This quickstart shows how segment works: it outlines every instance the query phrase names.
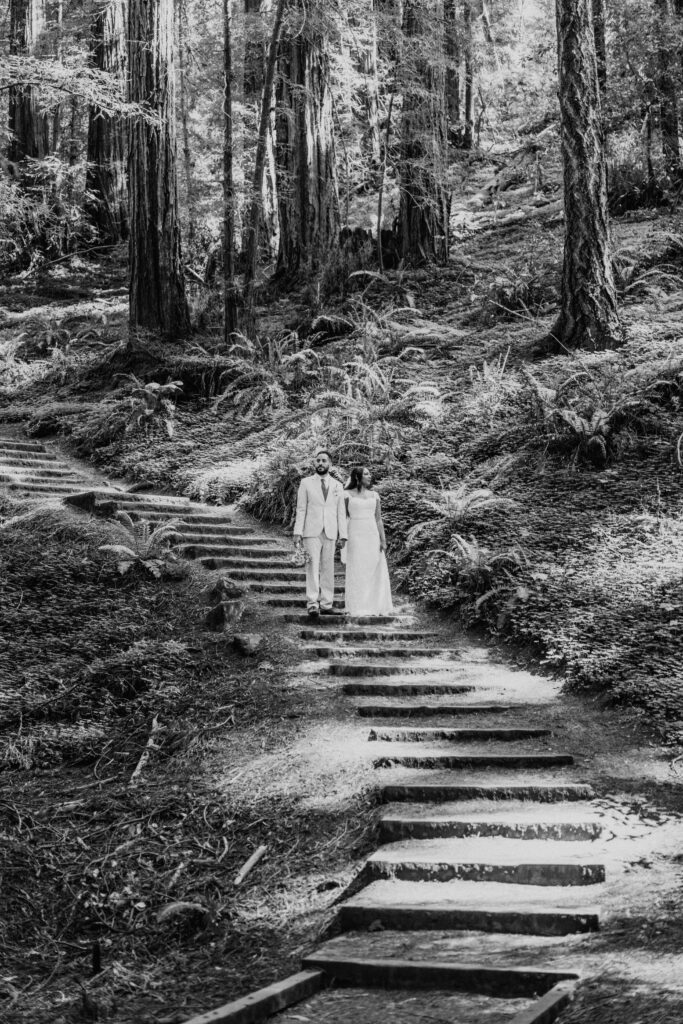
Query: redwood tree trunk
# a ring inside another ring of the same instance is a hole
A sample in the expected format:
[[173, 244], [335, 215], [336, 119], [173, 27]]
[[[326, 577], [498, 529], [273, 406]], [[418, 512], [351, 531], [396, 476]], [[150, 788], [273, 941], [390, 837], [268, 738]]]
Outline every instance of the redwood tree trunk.
[[129, 0], [128, 21], [128, 99], [133, 102], [147, 104], [159, 118], [158, 124], [139, 118], [132, 121], [129, 135], [130, 287], [130, 322], [132, 328], [143, 327], [173, 337], [182, 334], [190, 325], [185, 295], [177, 204], [176, 158], [174, 105], [173, 36], [174, 21], [172, 0]]
[[223, 191], [224, 209], [223, 232], [224, 308], [224, 343], [229, 343], [238, 327], [237, 291], [235, 281], [235, 262], [234, 258], [236, 215], [236, 203], [233, 162], [234, 133], [233, 128], [233, 111], [232, 22], [232, 0], [223, 0], [224, 38], [224, 80], [223, 103], [224, 130]]
[[244, 293], [245, 321], [246, 329], [250, 334], [254, 334], [254, 284], [256, 272], [259, 243], [259, 230], [263, 217], [263, 199], [266, 165], [271, 137], [271, 108], [278, 49], [282, 28], [286, 0], [278, 0], [271, 35], [263, 83], [251, 200], [248, 214], [245, 253]]
[[463, 16], [464, 24], [465, 68], [464, 102], [465, 110], [465, 122], [462, 140], [462, 149], [472, 150], [474, 123], [474, 59], [472, 29], [472, 11], [471, 0], [464, 0]]
[[460, 51], [457, 20], [457, 5], [456, 0], [444, 0], [444, 30], [446, 65], [446, 101], [448, 120], [451, 131], [457, 130], [460, 120]]
[[329, 45], [315, 24], [310, 21], [303, 0], [298, 0], [294, 22], [285, 32], [281, 46], [276, 119], [276, 150], [278, 205], [280, 229], [278, 271], [287, 275], [320, 269], [329, 253], [338, 243], [340, 223], [330, 85]]
[[614, 347], [622, 341], [615, 286], [611, 267], [607, 210], [606, 167], [597, 65], [590, 0], [557, 0], [558, 61], [564, 183], [565, 235], [561, 312], [551, 336], [558, 346], [602, 349]]
[[[437, 10], [427, 15], [419, 0], [405, 0], [403, 27], [406, 44], [406, 64], [401, 131], [399, 226], [402, 256], [407, 262], [418, 263], [433, 259], [446, 260], [448, 252], [448, 225], [450, 201], [446, 188], [446, 149], [445, 74], [438, 61], [430, 61], [429, 56], [436, 35], [438, 52], [438, 34], [443, 21]], [[408, 67], [408, 54], [413, 59]]]
[[[125, 129], [121, 118], [103, 112], [99, 107], [90, 106], [87, 149], [86, 202], [85, 211], [103, 241], [115, 243], [128, 237], [128, 219], [125, 140]], [[91, 29], [91, 61], [93, 66], [114, 76], [123, 81], [126, 67], [125, 38], [125, 13], [124, 0], [110, 0], [106, 7], [97, 10]]]
[[606, 38], [606, 0], [592, 0], [592, 8], [593, 26], [597, 65], [598, 79], [602, 102], [606, 96], [607, 81], [607, 61]]
[[666, 172], [674, 178], [679, 175], [681, 167], [681, 159], [679, 135], [678, 84], [676, 71], [677, 53], [670, 40], [675, 37], [673, 20], [675, 13], [671, 0], [655, 0], [658, 9], [657, 28], [659, 38], [658, 57], [659, 73], [657, 77], [656, 85], [659, 95], [662, 148]]
[[[10, 140], [8, 148], [9, 161], [20, 162], [27, 158], [42, 159], [49, 153], [49, 119], [47, 115], [40, 113], [34, 88], [30, 86], [20, 87], [14, 86], [9, 89], [8, 125], [10, 132]], [[45, 0], [9, 0], [9, 49], [11, 55], [32, 55], [45, 29]]]

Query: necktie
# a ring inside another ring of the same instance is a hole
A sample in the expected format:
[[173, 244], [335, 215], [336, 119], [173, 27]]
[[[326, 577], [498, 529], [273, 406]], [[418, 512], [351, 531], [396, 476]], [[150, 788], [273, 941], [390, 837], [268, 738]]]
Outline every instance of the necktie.
[[326, 501], [328, 496], [328, 487], [324, 479], [321, 479], [322, 490], [324, 501]]

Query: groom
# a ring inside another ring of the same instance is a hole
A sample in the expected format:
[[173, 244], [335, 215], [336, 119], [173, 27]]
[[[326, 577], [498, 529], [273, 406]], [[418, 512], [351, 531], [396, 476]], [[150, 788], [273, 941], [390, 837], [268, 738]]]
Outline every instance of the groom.
[[340, 483], [329, 474], [331, 459], [328, 451], [321, 449], [316, 453], [314, 462], [315, 474], [302, 479], [298, 491], [296, 517], [294, 529], [294, 544], [298, 549], [303, 545], [307, 555], [306, 566], [307, 613], [312, 617], [333, 613], [334, 587], [334, 558], [336, 539], [340, 537], [342, 548], [346, 542], [347, 534], [346, 515], [343, 489]]

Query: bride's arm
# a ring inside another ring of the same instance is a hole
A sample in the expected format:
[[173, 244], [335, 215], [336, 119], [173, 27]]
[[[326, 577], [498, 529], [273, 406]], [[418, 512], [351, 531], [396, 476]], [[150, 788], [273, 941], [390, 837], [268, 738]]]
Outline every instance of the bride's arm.
[[381, 511], [381, 504], [379, 494], [376, 495], [375, 517], [380, 538], [380, 551], [386, 551], [386, 540]]

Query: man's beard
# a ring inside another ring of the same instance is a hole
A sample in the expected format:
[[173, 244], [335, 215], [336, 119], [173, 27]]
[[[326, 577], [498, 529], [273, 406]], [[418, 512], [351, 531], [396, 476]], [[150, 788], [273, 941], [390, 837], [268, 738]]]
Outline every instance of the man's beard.
[[315, 470], [316, 473], [321, 476], [325, 475], [329, 472], [329, 468], [316, 467]]

